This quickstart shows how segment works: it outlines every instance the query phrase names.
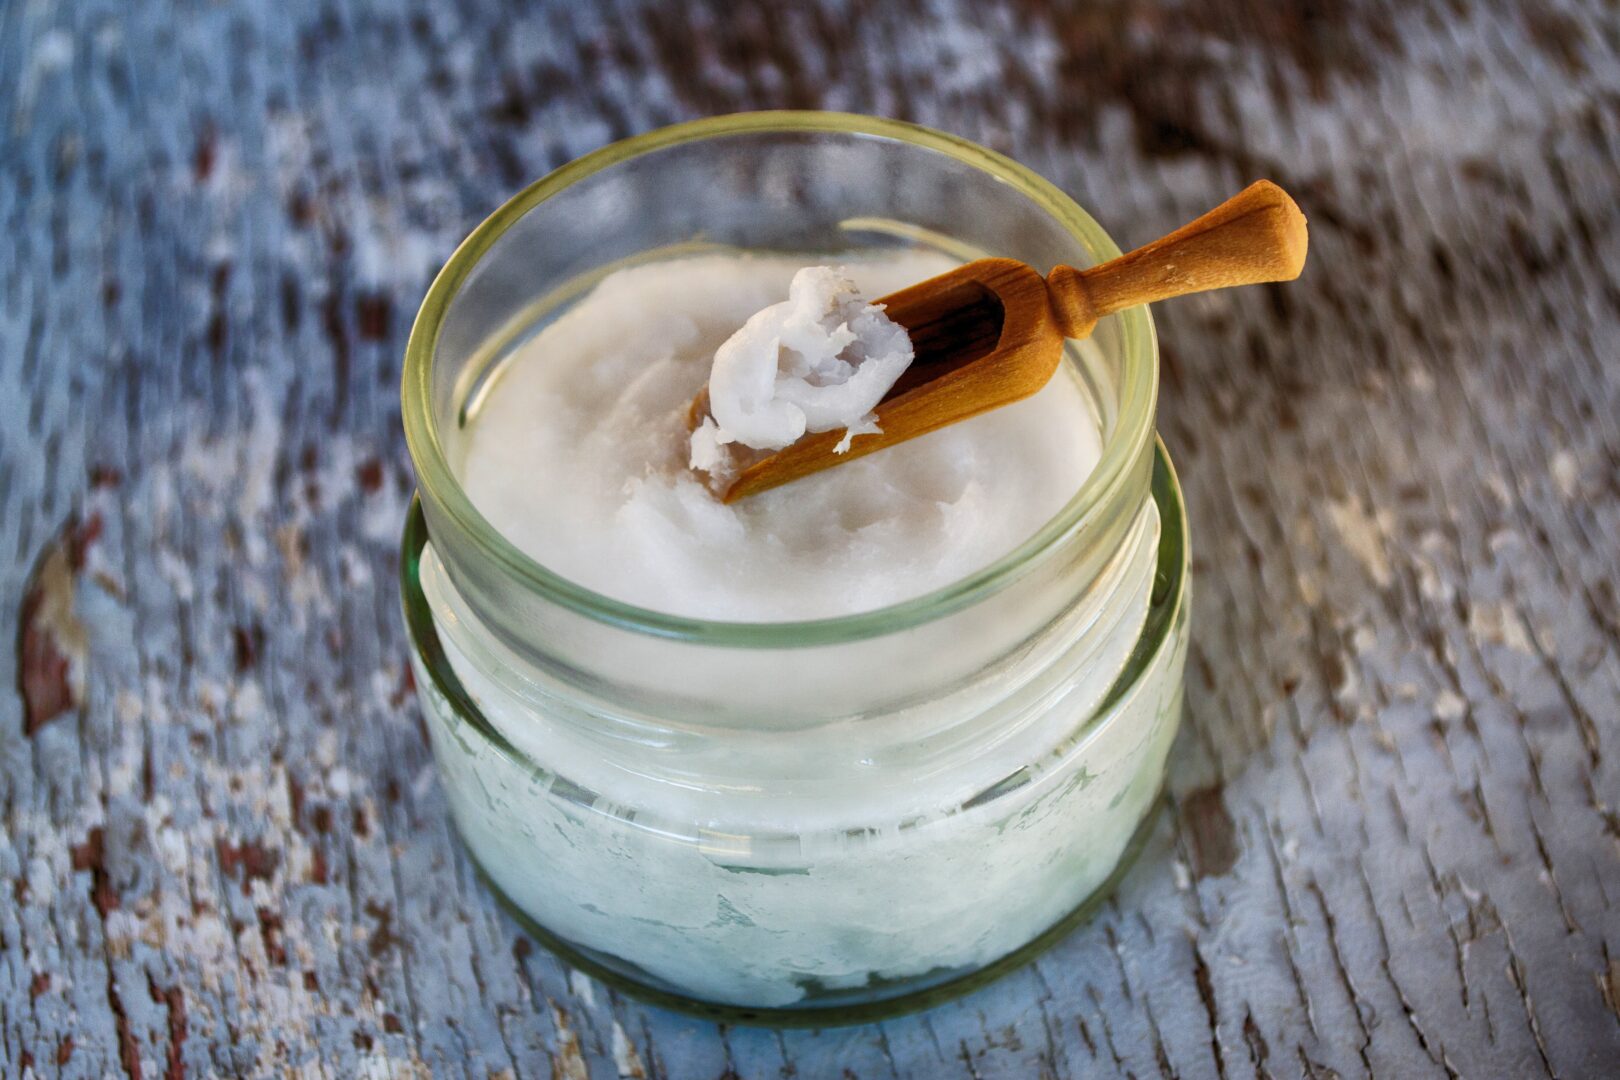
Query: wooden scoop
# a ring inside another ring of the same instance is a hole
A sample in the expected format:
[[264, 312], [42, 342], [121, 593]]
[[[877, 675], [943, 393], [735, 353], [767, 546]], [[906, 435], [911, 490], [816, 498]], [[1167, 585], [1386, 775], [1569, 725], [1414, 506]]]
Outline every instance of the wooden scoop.
[[[1307, 249], [1306, 219], [1290, 197], [1272, 182], [1262, 180], [1169, 235], [1108, 262], [1083, 271], [1059, 264], [1044, 278], [1027, 264], [1006, 258], [982, 258], [879, 299], [889, 317], [908, 329], [916, 358], [874, 411], [882, 433], [857, 436], [844, 454], [834, 452], [843, 430], [809, 434], [782, 450], [757, 457], [743, 469], [722, 496], [727, 504], [1033, 395], [1047, 383], [1061, 362], [1066, 338], [1087, 338], [1102, 317], [1135, 305], [1232, 286], [1295, 279], [1302, 271]], [[694, 428], [709, 411], [706, 388], [693, 402], [688, 416]]]

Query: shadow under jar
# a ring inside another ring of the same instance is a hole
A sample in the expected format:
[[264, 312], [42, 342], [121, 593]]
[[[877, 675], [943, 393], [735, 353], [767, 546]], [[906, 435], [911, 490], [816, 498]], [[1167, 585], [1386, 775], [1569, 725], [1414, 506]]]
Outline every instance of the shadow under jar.
[[815, 1025], [861, 1020], [928, 1004], [1019, 963], [1081, 918], [1127, 865], [1156, 805], [1180, 711], [1187, 633], [1188, 545], [1179, 487], [1153, 430], [1158, 354], [1145, 308], [1105, 318], [1090, 341], [1073, 344], [1058, 377], [1076, 379], [1102, 437], [1099, 463], [1060, 513], [1004, 558], [933, 593], [870, 612], [805, 622], [731, 623], [684, 618], [614, 601], [546, 570], [497, 533], [471, 503], [455, 472], [467, 428], [505, 358], [613, 268], [711, 250], [791, 252], [809, 264], [869, 253], [929, 247], [959, 259], [1004, 254], [1038, 266], [1092, 264], [1119, 254], [1105, 233], [1066, 196], [1016, 163], [960, 139], [901, 123], [819, 112], [728, 116], [656, 131], [581, 158], [518, 194], [464, 242], [432, 286], [411, 334], [404, 376], [404, 422], [421, 489], [404, 535], [403, 590], [417, 685], [448, 803], [466, 846], [487, 879], [530, 930], [571, 963], [662, 1003], [732, 1019]]

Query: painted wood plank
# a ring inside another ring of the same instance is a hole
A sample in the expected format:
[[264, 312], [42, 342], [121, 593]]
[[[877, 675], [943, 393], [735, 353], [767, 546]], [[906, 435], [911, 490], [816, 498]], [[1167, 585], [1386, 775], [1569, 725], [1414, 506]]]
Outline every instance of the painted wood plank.
[[[1600, 3], [1340, 0], [1312, 5], [1137, 0], [1072, 10], [1031, 2], [817, 0], [797, 5], [390, 3], [227, 5], [32, 4], [0, 5], [0, 612], [15, 645], [0, 660], [0, 1071], [8, 1076], [435, 1075], [466, 1077], [1591, 1076], [1611, 1074], [1620, 1058], [1620, 614], [1620, 233], [1620, 15]], [[896, 115], [952, 130], [1023, 159], [1073, 193], [1126, 243], [1154, 236], [1260, 174], [1288, 185], [1312, 217], [1313, 265], [1297, 285], [1164, 306], [1161, 427], [1183, 472], [1195, 534], [1197, 588], [1187, 724], [1151, 848], [1103, 913], [1035, 964], [960, 1002], [879, 1025], [813, 1033], [724, 1028], [646, 1007], [590, 982], [527, 941], [480, 887], [452, 835], [408, 684], [393, 579], [409, 480], [396, 389], [407, 324], [431, 274], [466, 231], [519, 185], [608, 140], [697, 115], [759, 107], [828, 107]]]

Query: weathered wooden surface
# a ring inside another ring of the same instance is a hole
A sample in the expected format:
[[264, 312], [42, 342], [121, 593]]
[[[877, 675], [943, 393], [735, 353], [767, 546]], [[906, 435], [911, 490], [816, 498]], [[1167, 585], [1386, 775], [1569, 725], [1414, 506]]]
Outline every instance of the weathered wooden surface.
[[[0, 1069], [6, 1076], [413, 1075], [533, 1077], [1523, 1076], [1596, 1077], [1620, 1073], [1620, 217], [1620, 17], [1613, 7], [1532, 0], [1120, 2], [1058, 14], [1038, 3], [732, 5], [724, 17], [665, 4], [311, 3], [158, 5], [9, 1], [0, 7], [0, 612], [14, 646], [0, 655]], [[567, 971], [496, 910], [452, 838], [408, 686], [394, 584], [397, 535], [410, 486], [395, 397], [407, 323], [431, 273], [465, 231], [521, 183], [606, 140], [695, 115], [765, 106], [824, 106], [913, 117], [1010, 151], [1072, 191], [1125, 241], [1154, 236], [1262, 173], [1294, 189], [1313, 221], [1313, 264], [1297, 286], [1199, 298], [1163, 309], [1163, 429], [1188, 486], [1199, 574], [1187, 728], [1174, 756], [1171, 811], [1106, 913], [1034, 965], [957, 1004], [881, 1025], [820, 1033], [727, 1029], [647, 1008]]]

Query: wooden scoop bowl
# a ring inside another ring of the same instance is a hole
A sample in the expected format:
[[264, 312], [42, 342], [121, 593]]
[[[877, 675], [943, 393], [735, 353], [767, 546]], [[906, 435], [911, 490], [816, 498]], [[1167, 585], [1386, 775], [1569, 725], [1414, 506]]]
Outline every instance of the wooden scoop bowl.
[[[846, 453], [834, 453], [843, 430], [810, 434], [778, 452], [760, 455], [743, 469], [722, 496], [727, 504], [1031, 396], [1046, 384], [1061, 362], [1066, 339], [1089, 337], [1100, 318], [1134, 305], [1232, 286], [1294, 279], [1302, 272], [1307, 246], [1306, 219], [1291, 198], [1272, 182], [1262, 180], [1174, 232], [1108, 262], [1082, 271], [1060, 264], [1045, 277], [1027, 264], [1008, 258], [982, 258], [879, 299], [890, 317], [909, 331], [916, 358], [874, 411], [882, 433], [857, 436]], [[694, 428], [709, 411], [706, 388], [693, 402], [688, 416]]]

